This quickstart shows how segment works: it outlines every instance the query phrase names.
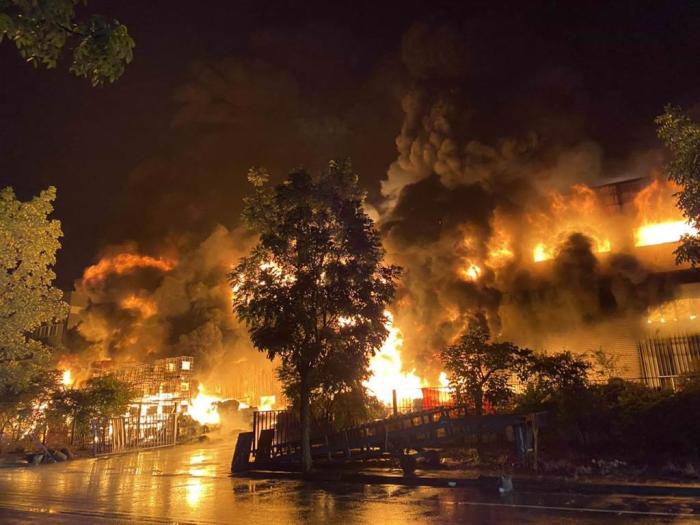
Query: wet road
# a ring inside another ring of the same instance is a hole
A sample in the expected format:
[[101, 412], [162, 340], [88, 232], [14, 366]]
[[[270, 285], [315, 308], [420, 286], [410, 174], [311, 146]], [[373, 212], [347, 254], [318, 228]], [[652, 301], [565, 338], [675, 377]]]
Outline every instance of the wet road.
[[189, 445], [128, 455], [28, 468], [0, 468], [0, 523], [231, 523], [262, 524], [315, 523], [370, 524], [413, 523], [531, 524], [538, 523], [576, 524], [591, 523], [700, 523], [700, 501], [689, 498], [649, 498], [613, 496], [604, 497], [563, 494], [517, 493], [507, 498], [470, 489], [412, 488], [385, 485], [305, 484], [296, 481], [231, 479], [228, 474], [233, 442], [215, 441], [207, 444]]

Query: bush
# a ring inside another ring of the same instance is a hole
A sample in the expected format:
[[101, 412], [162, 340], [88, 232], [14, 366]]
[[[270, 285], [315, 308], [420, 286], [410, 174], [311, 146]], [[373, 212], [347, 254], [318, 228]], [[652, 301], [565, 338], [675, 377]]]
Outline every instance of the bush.
[[78, 433], [84, 433], [88, 428], [92, 419], [100, 417], [114, 417], [123, 415], [127, 412], [129, 404], [136, 397], [136, 393], [130, 385], [117, 379], [112, 376], [108, 375], [89, 379], [83, 388], [57, 391], [54, 395], [49, 408], [49, 416], [56, 420], [70, 420]]
[[551, 396], [543, 398], [533, 385], [518, 399], [519, 410], [547, 410], [550, 414], [549, 425], [542, 437], [549, 447], [602, 456], [613, 456], [651, 463], [661, 463], [671, 458], [697, 458], [700, 444], [700, 389], [691, 386], [675, 392], [650, 388], [644, 385], [615, 378], [604, 384], [588, 384], [570, 385], [552, 392]]

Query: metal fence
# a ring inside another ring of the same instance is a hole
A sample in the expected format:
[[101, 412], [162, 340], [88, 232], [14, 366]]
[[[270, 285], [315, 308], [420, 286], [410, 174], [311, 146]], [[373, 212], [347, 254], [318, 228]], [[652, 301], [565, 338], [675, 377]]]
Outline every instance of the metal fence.
[[681, 375], [691, 373], [700, 361], [700, 335], [679, 335], [674, 337], [662, 338], [651, 338], [639, 343], [638, 348], [641, 363], [644, 383], [652, 387], [670, 388], [675, 390], [678, 386], [678, 381]]
[[101, 455], [118, 453], [135, 450], [176, 445], [177, 438], [177, 413], [170, 414], [164, 414], [137, 416], [127, 416], [95, 419], [92, 423], [93, 451], [94, 455]]
[[455, 402], [452, 391], [450, 387], [425, 387], [416, 389], [409, 389], [393, 390], [391, 404], [386, 406], [387, 416], [392, 415], [396, 415], [422, 411], [438, 407], [454, 406]]
[[254, 436], [253, 449], [257, 451], [261, 433], [265, 430], [274, 430], [274, 436], [271, 444], [273, 447], [280, 444], [300, 439], [300, 426], [296, 414], [289, 410], [271, 410], [267, 411], [257, 411], [253, 413], [253, 432]]

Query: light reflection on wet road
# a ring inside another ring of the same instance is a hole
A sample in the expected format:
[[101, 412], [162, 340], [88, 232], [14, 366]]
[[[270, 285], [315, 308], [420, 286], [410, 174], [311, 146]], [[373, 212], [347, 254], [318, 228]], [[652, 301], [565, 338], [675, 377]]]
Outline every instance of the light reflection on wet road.
[[687, 498], [598, 497], [562, 494], [516, 494], [508, 498], [468, 489], [414, 488], [387, 485], [305, 484], [296, 481], [231, 479], [228, 474], [234, 440], [221, 440], [205, 444], [195, 444], [128, 455], [28, 468], [0, 469], [0, 523], [96, 523], [119, 522], [164, 523], [239, 523], [271, 525], [293, 523], [366, 523], [374, 525], [393, 523], [434, 523], [523, 524], [546, 523], [569, 524], [596, 523], [700, 523], [700, 502]]

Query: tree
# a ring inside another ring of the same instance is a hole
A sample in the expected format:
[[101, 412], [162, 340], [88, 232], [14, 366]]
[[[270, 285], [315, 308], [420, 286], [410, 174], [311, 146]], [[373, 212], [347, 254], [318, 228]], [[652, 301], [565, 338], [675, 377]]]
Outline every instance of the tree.
[[[665, 108], [665, 112], [656, 119], [658, 136], [670, 152], [670, 159], [666, 167], [666, 173], [669, 179], [679, 185], [681, 189], [677, 195], [679, 208], [690, 225], [700, 232], [700, 126], [683, 113], [680, 108], [670, 105]], [[694, 268], [700, 261], [700, 238], [699, 234], [683, 235], [680, 245], [675, 251], [677, 263], [689, 262]]]
[[458, 402], [471, 404], [478, 416], [483, 415], [485, 401], [494, 406], [501, 405], [512, 397], [513, 393], [509, 383], [515, 374], [520, 373], [530, 354], [530, 350], [522, 349], [509, 342], [497, 342], [491, 341], [489, 329], [483, 315], [476, 315], [469, 323], [468, 331], [454, 344], [442, 350], [441, 357], [450, 380], [450, 386], [454, 391]]
[[50, 416], [61, 419], [69, 419], [73, 424], [74, 430], [83, 433], [87, 431], [92, 420], [99, 417], [115, 417], [123, 415], [127, 412], [129, 405], [137, 395], [135, 389], [128, 383], [118, 380], [112, 375], [90, 378], [81, 389], [56, 390], [50, 404]]
[[47, 218], [53, 211], [52, 203], [56, 196], [56, 188], [50, 187], [28, 202], [18, 202], [12, 189], [6, 188], [0, 191], [0, 301], [0, 393], [2, 400], [13, 399], [26, 389], [43, 381], [36, 376], [45, 374], [49, 367], [50, 351], [45, 345], [29, 336], [38, 326], [63, 319], [67, 315], [68, 307], [62, 300], [62, 293], [52, 285], [55, 275], [52, 269], [56, 259], [56, 252], [60, 248], [61, 226], [58, 220]]
[[385, 307], [394, 297], [399, 268], [383, 264], [384, 251], [373, 223], [363, 209], [364, 194], [358, 188], [356, 175], [348, 162], [330, 162], [328, 168], [319, 175], [312, 175], [302, 169], [294, 171], [280, 184], [269, 187], [267, 174], [261, 170], [251, 170], [249, 177], [255, 193], [245, 201], [243, 220], [260, 238], [250, 255], [242, 259], [230, 276], [234, 294], [234, 308], [237, 315], [247, 326], [254, 346], [271, 358], [280, 360], [281, 377], [286, 378], [287, 387], [296, 388], [299, 393], [299, 406], [302, 436], [302, 466], [305, 473], [311, 469], [311, 396], [328, 384], [341, 385], [350, 390], [367, 376], [368, 360], [381, 346], [387, 335]]
[[113, 82], [123, 74], [126, 65], [132, 61], [134, 43], [126, 27], [116, 20], [111, 20], [99, 15], [93, 15], [79, 20], [75, 8], [81, 4], [87, 4], [87, 0], [0, 0], [0, 43], [5, 37], [14, 42], [22, 57], [35, 66], [42, 65], [48, 68], [55, 68], [66, 46], [72, 49], [72, 60], [70, 71], [77, 76], [89, 79], [93, 86], [102, 85], [105, 81]]
[[[55, 392], [60, 388], [60, 375], [57, 370], [36, 368], [23, 379], [21, 388], [16, 388], [16, 385], [6, 385], [0, 393], [0, 438], [9, 433], [11, 441], [16, 441], [28, 433], [41, 427], [45, 422], [46, 411], [42, 409], [50, 402]], [[0, 364], [1, 369], [4, 364]]]
[[591, 363], [582, 356], [575, 355], [568, 351], [551, 354], [530, 354], [524, 362], [521, 371], [521, 379], [526, 382], [524, 393], [520, 397], [519, 408], [525, 410], [543, 410], [546, 404], [555, 399], [577, 398], [589, 385], [588, 377], [592, 369]]

